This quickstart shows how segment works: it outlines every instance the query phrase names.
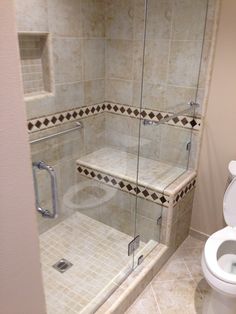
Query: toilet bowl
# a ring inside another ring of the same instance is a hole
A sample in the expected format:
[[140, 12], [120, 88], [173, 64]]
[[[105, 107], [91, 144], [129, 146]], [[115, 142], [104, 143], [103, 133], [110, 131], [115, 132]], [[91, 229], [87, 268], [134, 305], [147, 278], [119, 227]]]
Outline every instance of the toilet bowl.
[[213, 290], [205, 305], [203, 313], [210, 314], [236, 314], [236, 162], [234, 161], [229, 163], [229, 169], [231, 176], [231, 182], [225, 192], [223, 204], [223, 212], [225, 221], [228, 226], [216, 232], [209, 237], [205, 244], [202, 256], [202, 269], [206, 280]]

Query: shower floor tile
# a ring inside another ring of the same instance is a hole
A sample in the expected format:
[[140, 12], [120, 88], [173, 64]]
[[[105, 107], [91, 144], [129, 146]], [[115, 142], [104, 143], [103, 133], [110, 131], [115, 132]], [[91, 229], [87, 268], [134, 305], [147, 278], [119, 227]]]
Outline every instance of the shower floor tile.
[[[60, 314], [79, 313], [84, 308], [113, 280], [126, 268], [127, 270], [132, 264], [132, 258], [127, 256], [127, 245], [132, 239], [132, 237], [104, 224], [77, 212], [54, 227], [40, 235], [41, 261], [48, 314]], [[74, 265], [62, 274], [51, 266], [57, 262], [63, 257]], [[145, 243], [141, 243], [141, 250]]]

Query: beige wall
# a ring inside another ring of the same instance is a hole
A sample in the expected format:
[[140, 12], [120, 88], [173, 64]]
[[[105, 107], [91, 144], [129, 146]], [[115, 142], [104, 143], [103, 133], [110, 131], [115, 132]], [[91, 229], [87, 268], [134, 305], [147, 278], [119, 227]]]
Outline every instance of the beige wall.
[[216, 46], [212, 79], [210, 87], [209, 98], [205, 122], [199, 168], [197, 189], [195, 195], [194, 206], [192, 220], [192, 228], [204, 233], [210, 234], [218, 229], [223, 227], [222, 206], [224, 192], [228, 174], [227, 168], [229, 160], [236, 159], [236, 38], [235, 34], [236, 30], [236, 0], [224, 0], [222, 2]]
[[1, 201], [0, 220], [0, 312], [6, 314], [41, 314], [45, 313], [43, 293], [41, 278], [38, 238], [36, 228], [36, 222], [34, 208], [34, 201], [29, 148], [27, 142], [26, 120], [22, 95], [17, 47], [16, 29], [14, 21], [15, 17], [13, 7], [13, 2], [8, 0], [2, 0], [0, 3], [0, 41], [1, 45], [0, 54], [0, 67], [1, 71], [0, 82], [0, 100], [1, 104], [0, 125], [1, 150], [0, 159], [0, 170], [1, 174], [0, 187], [0, 197]]

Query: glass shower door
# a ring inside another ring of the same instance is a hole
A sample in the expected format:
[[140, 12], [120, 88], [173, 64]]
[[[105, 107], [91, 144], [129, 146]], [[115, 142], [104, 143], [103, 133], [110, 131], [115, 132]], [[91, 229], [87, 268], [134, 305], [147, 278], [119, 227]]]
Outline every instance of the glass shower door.
[[[58, 5], [53, 1], [49, 1], [47, 7], [48, 14], [41, 21], [40, 16], [33, 16], [43, 8], [32, 7], [32, 19], [25, 20], [23, 12], [31, 8], [22, 1], [17, 1], [17, 16], [19, 23], [23, 21], [29, 35], [22, 34], [20, 44], [21, 58], [32, 160], [37, 192], [37, 208], [45, 209], [49, 212], [37, 211], [43, 280], [48, 313], [79, 313], [85, 311], [93, 313], [130, 273], [133, 268], [133, 251], [138, 242], [138, 237], [134, 242], [136, 196], [138, 188], [137, 180], [139, 131], [139, 114], [140, 102], [132, 101], [130, 94], [133, 87], [132, 81], [136, 71], [139, 71], [139, 65], [133, 70], [133, 60], [136, 47], [142, 50], [142, 41], [135, 42], [131, 29], [134, 22], [133, 11], [139, 19], [139, 11], [132, 1], [108, 1], [105, 9], [103, 1], [81, 1], [82, 11], [77, 2], [65, 1], [63, 5]], [[41, 90], [43, 86], [42, 74], [45, 69], [50, 73], [52, 88], [50, 92]], [[41, 45], [46, 43], [52, 55], [51, 64], [44, 64], [46, 50]], [[55, 205], [51, 194], [56, 185], [58, 199], [56, 216], [52, 218]], [[135, 92], [133, 98], [141, 94], [141, 84], [134, 84]], [[44, 34], [39, 33], [37, 38], [38, 23], [46, 30]], [[92, 20], [99, 21], [99, 26], [94, 29]], [[81, 26], [77, 21], [83, 21], [83, 31], [76, 29]], [[138, 36], [142, 36], [143, 29], [139, 29]], [[51, 181], [55, 173], [56, 183]], [[140, 249], [145, 245], [141, 240]]]
[[[128, 148], [122, 150], [118, 142], [123, 130], [119, 126], [119, 117], [105, 117], [105, 113], [99, 116], [85, 118], [80, 120], [82, 127], [66, 133], [40, 140], [45, 137], [69, 130], [75, 127], [74, 121], [50, 130], [32, 133], [31, 138], [32, 159], [38, 192], [38, 207], [48, 210], [47, 214], [41, 212], [37, 213], [39, 227], [42, 269], [48, 313], [53, 313], [60, 308], [62, 313], [66, 313], [70, 303], [77, 313], [85, 308], [91, 311], [102, 303], [119, 285], [131, 271], [133, 266], [133, 250], [128, 251], [128, 245], [133, 240], [134, 228], [135, 198], [137, 159], [137, 155], [129, 153]], [[54, 218], [48, 214], [53, 213], [54, 205], [52, 201], [52, 180], [50, 174], [45, 168], [50, 168], [55, 174], [57, 185], [58, 203], [56, 216]], [[105, 130], [101, 130], [106, 126], [108, 132], [113, 132], [113, 136], [105, 141]], [[138, 132], [138, 126], [135, 130], [138, 120], [133, 125], [132, 132]], [[132, 150], [136, 149], [132, 142]]]
[[[155, 245], [161, 242], [168, 245], [166, 238], [166, 229], [171, 228], [168, 224], [167, 217], [170, 210], [168, 202], [170, 191], [174, 183], [188, 170], [195, 170], [195, 157], [198, 138], [197, 119], [201, 109], [197, 103], [202, 101], [202, 81], [206, 71], [206, 53], [209, 43], [204, 41], [205, 30], [207, 21], [208, 1], [196, 1], [192, 0], [182, 1], [165, 1], [147, 0], [143, 8], [145, 17], [143, 21], [144, 27], [143, 74], [140, 78], [142, 87], [141, 92], [141, 100], [138, 177], [138, 182], [147, 189], [147, 198], [138, 197], [136, 211], [136, 232], [149, 248], [142, 258], [150, 252]], [[138, 252], [136, 257], [137, 261], [141, 253]]]

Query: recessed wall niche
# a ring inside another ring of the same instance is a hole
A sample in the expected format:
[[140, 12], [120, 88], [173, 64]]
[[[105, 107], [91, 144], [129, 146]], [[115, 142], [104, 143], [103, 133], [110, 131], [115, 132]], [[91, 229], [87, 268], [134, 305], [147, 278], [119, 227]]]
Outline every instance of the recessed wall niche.
[[19, 33], [18, 36], [20, 52], [21, 64], [22, 76], [23, 80], [24, 94], [26, 96], [42, 95], [51, 92], [50, 62], [49, 45], [49, 41], [48, 34], [24, 33]]

